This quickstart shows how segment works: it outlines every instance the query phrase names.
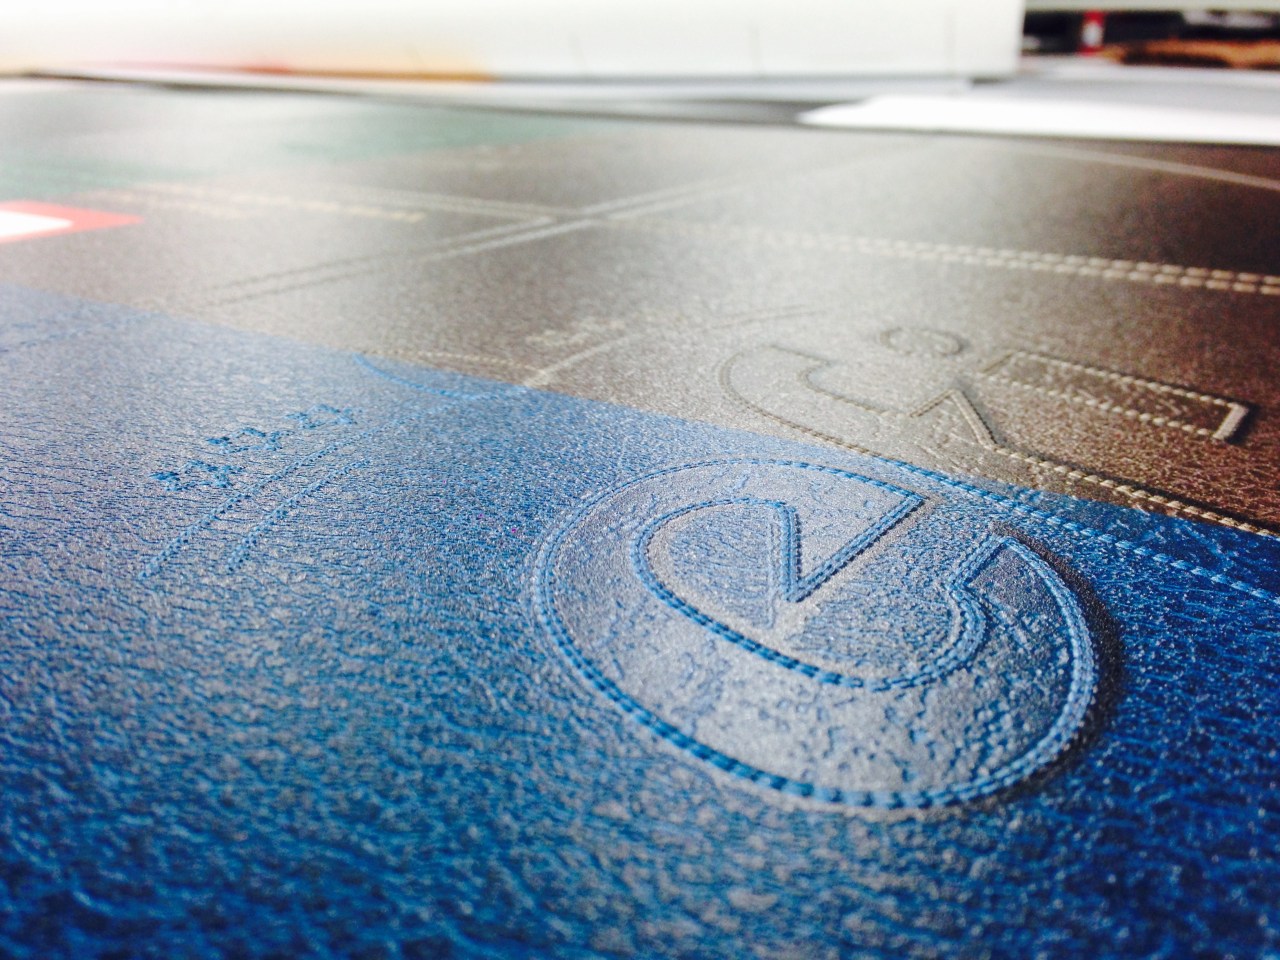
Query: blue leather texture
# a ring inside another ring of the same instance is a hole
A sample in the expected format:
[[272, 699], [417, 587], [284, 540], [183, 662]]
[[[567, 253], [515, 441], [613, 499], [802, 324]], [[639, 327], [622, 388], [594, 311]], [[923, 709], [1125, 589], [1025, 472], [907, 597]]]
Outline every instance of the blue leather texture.
[[415, 366], [10, 286], [0, 343], [0, 957], [1257, 957], [1280, 957], [1280, 546], [1274, 539]]

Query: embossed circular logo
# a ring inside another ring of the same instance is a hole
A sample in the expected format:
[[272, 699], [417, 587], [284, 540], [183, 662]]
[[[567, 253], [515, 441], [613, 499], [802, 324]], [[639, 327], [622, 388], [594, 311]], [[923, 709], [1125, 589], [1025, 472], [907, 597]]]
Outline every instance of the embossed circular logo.
[[700, 760], [775, 790], [853, 806], [924, 807], [976, 798], [1016, 783], [1051, 761], [1071, 742], [1084, 720], [1098, 680], [1095, 653], [1079, 604], [1049, 558], [993, 525], [992, 511], [833, 468], [798, 462], [734, 460], [682, 466], [635, 479], [584, 505], [546, 543], [539, 558], [538, 599], [541, 617], [560, 652], [580, 676], [635, 720]]

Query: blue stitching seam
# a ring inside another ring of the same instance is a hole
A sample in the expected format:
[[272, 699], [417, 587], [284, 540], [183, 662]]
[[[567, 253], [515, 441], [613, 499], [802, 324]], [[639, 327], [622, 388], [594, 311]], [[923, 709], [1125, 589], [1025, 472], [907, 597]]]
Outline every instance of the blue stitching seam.
[[[765, 659], [822, 683], [875, 692], [909, 688], [931, 682], [958, 669], [971, 659], [981, 645], [986, 633], [986, 616], [967, 590], [978, 569], [991, 559], [1002, 546], [1017, 544], [1010, 538], [986, 538], [962, 562], [946, 588], [953, 615], [945, 646], [933, 662], [915, 673], [887, 678], [871, 683], [857, 676], [826, 670], [763, 645], [704, 613], [677, 595], [654, 574], [647, 558], [648, 547], [658, 528], [678, 516], [703, 507], [729, 503], [779, 504], [754, 498], [742, 498], [694, 505], [673, 511], [651, 524], [632, 545], [632, 564], [639, 578], [656, 597], [685, 616], [724, 639]], [[835, 556], [843, 561], [825, 577], [824, 581], [862, 552], [916, 506], [911, 505], [890, 523], [878, 525], [851, 542], [852, 550], [847, 547]], [[796, 597], [784, 595], [787, 600], [795, 602], [810, 594], [810, 590]]]
[[157, 573], [199, 533], [211, 526], [214, 522], [245, 501], [251, 499], [265, 487], [320, 459], [336, 450], [353, 444], [393, 425], [398, 421], [391, 421], [383, 426], [360, 433], [328, 445], [295, 461], [250, 487], [238, 492], [185, 528], [143, 566], [135, 578], [139, 581], [145, 581]]
[[[907, 499], [822, 564], [816, 572], [803, 580], [798, 578], [801, 555], [796, 511], [784, 503], [749, 497], [700, 502], [672, 511], [651, 522], [633, 542], [631, 553], [632, 566], [641, 582], [665, 604], [718, 636], [766, 660], [822, 683], [877, 692], [922, 685], [957, 669], [975, 653], [985, 635], [986, 617], [963, 588], [977, 568], [993, 556], [1002, 541], [986, 539], [963, 563], [946, 589], [955, 614], [944, 651], [933, 663], [918, 672], [869, 683], [861, 677], [827, 670], [763, 645], [697, 609], [666, 586], [653, 571], [647, 555], [653, 538], [663, 526], [683, 515], [708, 507], [733, 504], [766, 505], [776, 510], [783, 519], [783, 555], [781, 563], [785, 587], [783, 597], [789, 602], [800, 602], [865, 551], [924, 501], [920, 496], [903, 491]], [[859, 480], [868, 479], [848, 474]]]
[[[834, 468], [796, 461], [743, 458], [715, 460], [672, 467], [635, 478], [606, 492], [579, 507], [546, 543], [538, 558], [539, 582], [535, 591], [541, 620], [561, 653], [598, 690], [634, 720], [685, 751], [733, 775], [785, 793], [844, 805], [896, 809], [905, 807], [924, 808], [973, 799], [1010, 786], [1049, 762], [1071, 743], [1092, 701], [1097, 678], [1095, 659], [1084, 618], [1074, 596], [1042, 559], [1017, 541], [1006, 537], [987, 539], [966, 558], [952, 582], [970, 582], [978, 569], [1001, 548], [1011, 549], [1033, 569], [1048, 588], [1065, 617], [1072, 650], [1072, 679], [1061, 712], [1036, 746], [993, 774], [957, 787], [911, 792], [847, 790], [800, 782], [750, 766], [697, 741], [647, 710], [608, 679], [577, 648], [554, 607], [554, 562], [565, 539], [592, 508], [630, 487], [661, 476], [705, 466], [737, 465], [788, 466], [848, 477], [897, 492], [894, 486]], [[1153, 559], [1173, 560], [1166, 556], [1060, 518], [1056, 518], [989, 492], [915, 468], [913, 472], [1015, 509], [1056, 521], [1062, 526]], [[1177, 563], [1179, 568], [1253, 593], [1258, 588], [1217, 576], [1191, 564]], [[645, 529], [647, 533], [672, 515], [666, 516]], [[1259, 590], [1262, 597], [1280, 603], [1278, 598]]]
[[[924, 809], [974, 799], [1013, 785], [1054, 758], [1069, 744], [1093, 697], [1094, 663], [1086, 634], [1079, 636], [1084, 621], [1073, 598], [1067, 596], [1068, 631], [1073, 641], [1073, 655], [1084, 649], [1086, 657], [1073, 661], [1072, 683], [1059, 717], [1033, 749], [990, 776], [958, 787], [906, 792], [852, 790], [819, 786], [763, 771], [700, 743], [640, 705], [609, 680], [577, 649], [552, 607], [550, 566], [546, 566], [538, 592], [543, 622], [562, 654], [597, 690], [635, 721], [686, 752], [730, 774], [783, 793], [842, 805], [891, 809], [912, 808]], [[549, 545], [553, 556], [562, 538], [558, 535]], [[1043, 561], [1031, 554], [1033, 565], [1041, 566]], [[1049, 588], [1060, 598], [1057, 586], [1050, 581]]]
[[[140, 582], [148, 580], [157, 573], [198, 534], [209, 527], [218, 519], [245, 501], [251, 499], [265, 487], [284, 478], [336, 450], [359, 442], [403, 423], [442, 413], [452, 408], [451, 404], [439, 407], [415, 409], [405, 416], [393, 418], [378, 426], [337, 441], [298, 459], [250, 487], [238, 492], [185, 528], [143, 566], [135, 578]], [[430, 388], [396, 376], [380, 369], [359, 354], [352, 354], [354, 361], [370, 372], [399, 384], [413, 389], [466, 401], [484, 400], [499, 396], [527, 392], [527, 388], [516, 386], [506, 386], [490, 393], [466, 394]]]
[[[1280, 606], [1280, 596], [1256, 586], [1227, 576], [1091, 528], [1077, 522], [1053, 515], [988, 490], [896, 460], [868, 456], [867, 459], [914, 474], [989, 501], [1118, 548], [1232, 588]], [[628, 481], [596, 499], [602, 499], [631, 485], [654, 478], [696, 467], [741, 464], [793, 466], [838, 474], [847, 472], [835, 468], [789, 460], [758, 458], [725, 458], [697, 462], [663, 469]], [[870, 478], [862, 478], [871, 485], [894, 490], [898, 489], [887, 483]]]
[[270, 512], [240, 540], [239, 544], [228, 555], [224, 568], [228, 572], [232, 572], [246, 561], [250, 552], [265, 535], [303, 499], [313, 494], [333, 482], [342, 478], [359, 467], [367, 465], [366, 460], [357, 460], [336, 468], [285, 500]]

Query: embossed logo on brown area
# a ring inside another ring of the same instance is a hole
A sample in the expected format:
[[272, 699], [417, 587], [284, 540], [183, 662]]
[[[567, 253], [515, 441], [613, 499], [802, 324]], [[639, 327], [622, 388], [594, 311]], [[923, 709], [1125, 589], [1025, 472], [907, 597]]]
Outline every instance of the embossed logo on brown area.
[[[896, 327], [881, 331], [857, 356], [824, 356], [777, 344], [755, 346], [736, 353], [720, 369], [723, 392], [761, 416], [839, 446], [870, 453], [913, 457], [918, 451], [936, 462], [1005, 480], [1020, 481], [1210, 521], [1252, 532], [1272, 532], [1229, 513], [1170, 483], [1234, 452], [1251, 411], [1247, 403], [1031, 350], [1005, 349], [983, 359], [959, 336], [937, 329]], [[894, 383], [885, 370], [905, 358], [928, 369], [930, 377], [906, 376]]]

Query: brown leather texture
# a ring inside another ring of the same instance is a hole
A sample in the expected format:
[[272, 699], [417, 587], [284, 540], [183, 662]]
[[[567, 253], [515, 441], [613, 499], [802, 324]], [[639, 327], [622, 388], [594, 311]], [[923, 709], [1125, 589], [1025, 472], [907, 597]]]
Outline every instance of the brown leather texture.
[[1280, 243], [1280, 169], [1274, 150], [821, 131], [747, 125], [575, 119], [297, 96], [212, 93], [182, 97], [165, 91], [102, 86], [5, 95], [0, 110], [16, 149], [3, 165], [7, 196], [141, 217], [136, 225], [0, 244], [0, 281], [74, 294], [779, 436], [807, 438], [934, 468], [1254, 530], [1280, 531]]

